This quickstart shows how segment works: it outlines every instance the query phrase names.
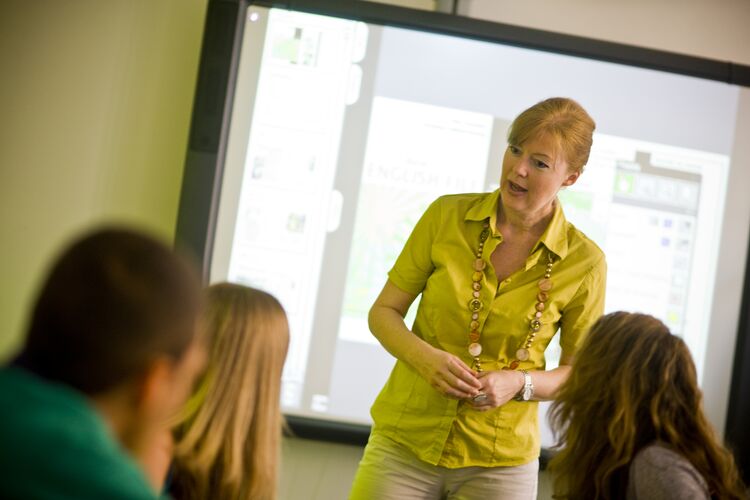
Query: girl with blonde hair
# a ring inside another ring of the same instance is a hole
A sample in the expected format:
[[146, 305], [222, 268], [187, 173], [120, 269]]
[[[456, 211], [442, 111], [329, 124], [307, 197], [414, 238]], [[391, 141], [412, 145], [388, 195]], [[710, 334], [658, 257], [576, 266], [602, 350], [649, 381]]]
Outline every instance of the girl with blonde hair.
[[746, 498], [731, 454], [718, 439], [703, 412], [701, 395], [692, 358], [684, 341], [671, 333], [661, 321], [649, 315], [618, 312], [603, 316], [592, 328], [578, 356], [568, 379], [563, 385], [552, 407], [550, 419], [559, 437], [560, 451], [551, 462], [550, 468], [555, 475], [555, 499], [641, 499], [648, 498], [671, 499], [704, 498], [733, 499]]
[[175, 432], [174, 460], [168, 483], [168, 491], [175, 499], [274, 499], [276, 494], [278, 454], [283, 423], [279, 401], [282, 370], [288, 348], [289, 336], [287, 319], [281, 304], [272, 296], [259, 290], [235, 284], [222, 283], [208, 287], [204, 333], [208, 354], [207, 368], [186, 406]]

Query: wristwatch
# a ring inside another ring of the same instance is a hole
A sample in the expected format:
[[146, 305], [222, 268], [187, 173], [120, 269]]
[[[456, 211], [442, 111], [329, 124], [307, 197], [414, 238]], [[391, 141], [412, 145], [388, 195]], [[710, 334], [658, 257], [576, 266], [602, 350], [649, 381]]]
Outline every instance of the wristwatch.
[[534, 389], [533, 382], [531, 376], [527, 370], [520, 370], [524, 377], [524, 385], [517, 395], [515, 400], [522, 401], [529, 401], [533, 397]]

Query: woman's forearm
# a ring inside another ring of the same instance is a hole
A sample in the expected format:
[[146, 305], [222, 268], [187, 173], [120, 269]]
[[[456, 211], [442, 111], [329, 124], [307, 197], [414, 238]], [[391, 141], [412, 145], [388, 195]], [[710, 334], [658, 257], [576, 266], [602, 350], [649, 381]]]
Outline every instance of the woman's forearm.
[[405, 324], [402, 314], [394, 308], [388, 306], [375, 304], [370, 311], [368, 319], [370, 330], [387, 351], [396, 358], [413, 366], [426, 356], [432, 347], [410, 331]]
[[[553, 400], [560, 387], [565, 381], [569, 375], [571, 367], [570, 365], [562, 365], [557, 368], [546, 371], [529, 371], [534, 388], [533, 400], [542, 401]], [[524, 387], [522, 382], [521, 387]]]

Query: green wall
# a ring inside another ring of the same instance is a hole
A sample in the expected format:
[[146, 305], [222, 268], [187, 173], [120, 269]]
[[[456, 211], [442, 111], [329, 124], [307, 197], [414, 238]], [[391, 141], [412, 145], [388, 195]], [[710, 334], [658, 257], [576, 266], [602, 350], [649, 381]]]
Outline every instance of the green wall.
[[207, 0], [2, 0], [0, 8], [0, 359], [9, 357], [20, 344], [28, 310], [45, 269], [60, 247], [76, 233], [103, 222], [123, 222], [136, 225], [171, 241], [173, 237], [203, 25]]

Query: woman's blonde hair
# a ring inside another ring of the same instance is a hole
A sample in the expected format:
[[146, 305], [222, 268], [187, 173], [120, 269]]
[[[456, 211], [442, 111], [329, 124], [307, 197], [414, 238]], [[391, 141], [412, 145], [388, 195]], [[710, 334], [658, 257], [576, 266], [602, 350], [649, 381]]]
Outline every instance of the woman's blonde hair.
[[602, 317], [593, 327], [551, 409], [551, 421], [557, 435], [559, 452], [549, 465], [555, 476], [555, 498], [574, 499], [607, 499], [624, 498], [627, 489], [629, 465], [640, 450], [655, 441], [660, 441], [685, 458], [702, 474], [713, 498], [730, 499], [745, 498], [732, 454], [719, 442], [703, 412], [701, 393], [697, 385], [696, 371], [686, 344], [657, 319], [649, 315], [617, 312]]
[[593, 133], [595, 129], [595, 122], [579, 103], [569, 98], [553, 97], [535, 104], [518, 115], [511, 125], [508, 132], [508, 143], [515, 146], [520, 146], [531, 137], [548, 134], [556, 140], [565, 157], [570, 171], [581, 171], [588, 162], [590, 151], [593, 141]]
[[206, 370], [176, 427], [175, 459], [171, 483], [179, 498], [200, 499], [273, 499], [276, 493], [278, 458], [283, 421], [279, 402], [282, 370], [288, 348], [289, 336], [287, 318], [281, 305], [274, 297], [264, 292], [236, 284], [223, 283], [208, 287], [204, 336], [209, 356]]

